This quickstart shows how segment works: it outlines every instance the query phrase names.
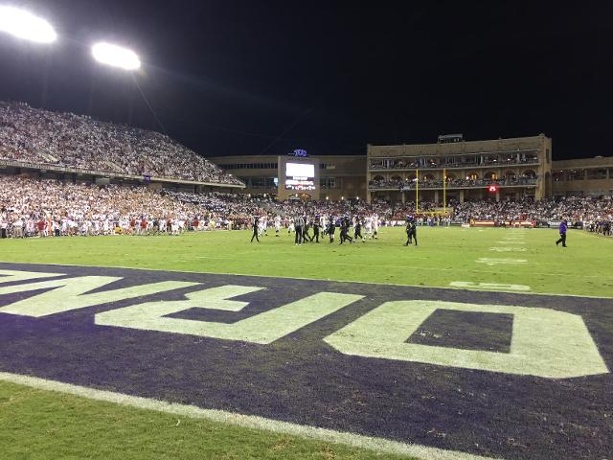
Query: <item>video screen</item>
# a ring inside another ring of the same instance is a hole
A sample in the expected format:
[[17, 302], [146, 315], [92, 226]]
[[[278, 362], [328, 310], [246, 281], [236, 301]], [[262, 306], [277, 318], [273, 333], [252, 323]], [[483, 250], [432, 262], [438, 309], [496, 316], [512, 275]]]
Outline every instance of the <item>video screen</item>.
[[286, 175], [285, 186], [286, 190], [315, 190], [315, 165], [306, 163], [286, 163]]
[[286, 163], [286, 177], [296, 178], [299, 177], [310, 178], [314, 178], [315, 174], [315, 169], [314, 164], [296, 163]]

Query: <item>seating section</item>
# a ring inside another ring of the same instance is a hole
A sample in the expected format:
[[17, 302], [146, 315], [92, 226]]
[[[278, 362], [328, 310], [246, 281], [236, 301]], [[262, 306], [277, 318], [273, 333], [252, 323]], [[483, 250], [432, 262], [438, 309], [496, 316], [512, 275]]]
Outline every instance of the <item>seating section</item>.
[[140, 177], [144, 176], [230, 185], [241, 185], [240, 181], [229, 174], [224, 173], [219, 167], [187, 148], [158, 132], [98, 121], [86, 116], [69, 113], [58, 113], [33, 108], [24, 103], [4, 103], [0, 104], [0, 159], [11, 160], [32, 164], [47, 165], [79, 169], [95, 173], [114, 173]]

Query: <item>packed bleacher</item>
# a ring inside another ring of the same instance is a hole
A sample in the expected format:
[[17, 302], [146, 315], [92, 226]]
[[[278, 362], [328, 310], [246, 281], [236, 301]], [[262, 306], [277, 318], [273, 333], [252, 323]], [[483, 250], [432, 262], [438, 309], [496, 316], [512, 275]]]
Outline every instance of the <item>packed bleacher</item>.
[[613, 197], [568, 197], [556, 200], [548, 199], [537, 201], [529, 200], [493, 202], [489, 201], [469, 201], [462, 203], [452, 203], [454, 210], [454, 218], [460, 221], [469, 222], [473, 220], [515, 221], [520, 220], [530, 220], [540, 222], [558, 222], [565, 219], [572, 223], [585, 227], [594, 222], [609, 221], [613, 220]]
[[414, 190], [418, 187], [422, 189], [441, 189], [445, 186], [449, 188], [459, 187], [464, 188], [481, 188], [492, 184], [496, 184], [502, 186], [535, 185], [537, 181], [536, 177], [521, 176], [517, 177], [511, 177], [495, 179], [448, 179], [444, 185], [443, 180], [429, 179], [420, 179], [419, 184], [412, 180], [373, 180], [369, 181], [369, 189], [387, 189]]
[[93, 173], [114, 173], [140, 177], [144, 176], [218, 184], [241, 185], [240, 181], [229, 174], [224, 173], [220, 168], [196, 153], [158, 132], [98, 121], [87, 116], [36, 109], [22, 102], [12, 103], [0, 102], [0, 160], [9, 160], [36, 165], [77, 169]]
[[[201, 194], [169, 191], [155, 191], [143, 185], [137, 186], [78, 184], [46, 179], [36, 179], [6, 175], [0, 177], [0, 237], [81, 236], [126, 234], [131, 235], [178, 234], [188, 230], [248, 229], [256, 216], [265, 216], [270, 223], [279, 215], [287, 228], [296, 216], [306, 216], [310, 220], [324, 217], [332, 221], [345, 217], [354, 219], [376, 216], [380, 226], [404, 225], [407, 216], [415, 214], [415, 202], [395, 203], [380, 200], [370, 204], [360, 200], [285, 201], [279, 202], [269, 197], [259, 197], [242, 194], [214, 193]], [[613, 218], [613, 202], [611, 198], [572, 197], [560, 200], [522, 201], [473, 201], [450, 203], [447, 217], [435, 214], [441, 203], [420, 202], [417, 219], [420, 224], [437, 225], [465, 224], [475, 220], [508, 221], [525, 220], [552, 222], [567, 219], [572, 223], [580, 223], [586, 230], [610, 235]]]

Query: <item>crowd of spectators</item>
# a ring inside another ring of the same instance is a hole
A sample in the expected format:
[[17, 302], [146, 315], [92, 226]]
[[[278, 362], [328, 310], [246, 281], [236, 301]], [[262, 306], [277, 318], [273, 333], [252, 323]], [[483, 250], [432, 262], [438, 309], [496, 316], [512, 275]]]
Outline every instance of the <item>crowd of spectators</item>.
[[0, 159], [9, 160], [32, 164], [83, 170], [94, 173], [114, 173], [141, 177], [145, 176], [231, 185], [241, 185], [240, 181], [201, 156], [160, 133], [126, 126], [98, 121], [86, 116], [69, 113], [52, 112], [33, 108], [23, 102], [13, 103], [0, 102]]
[[[269, 196], [261, 197], [242, 194], [212, 193], [202, 194], [153, 190], [143, 185], [137, 186], [78, 184], [46, 179], [41, 180], [16, 176], [0, 176], [0, 231], [2, 237], [62, 236], [117, 234], [177, 234], [187, 230], [249, 229], [255, 216], [265, 216], [270, 223], [279, 215], [287, 228], [296, 216], [305, 216], [312, 220], [322, 216], [332, 221], [343, 217], [360, 218], [376, 216], [381, 226], [403, 225], [409, 215], [415, 215], [416, 206], [415, 202], [396, 203], [380, 200], [369, 204], [362, 200], [277, 201]], [[451, 202], [447, 208], [448, 218], [435, 215], [441, 204], [420, 200], [417, 222], [436, 224], [466, 223], [483, 220], [503, 222], [526, 221], [554, 224], [566, 218], [571, 224], [578, 223], [587, 230], [610, 235], [613, 218], [613, 198], [570, 197], [561, 200], [481, 201]]]
[[451, 204], [454, 210], [454, 219], [465, 222], [476, 220], [511, 221], [529, 220], [541, 223], [554, 223], [566, 219], [571, 223], [586, 227], [590, 224], [596, 222], [613, 220], [613, 197], [587, 197], [567, 197], [559, 199], [504, 201], [497, 202], [489, 201], [467, 201], [462, 203], [456, 202]]
[[[403, 225], [408, 215], [415, 214], [416, 206], [414, 202], [395, 203], [381, 200], [370, 203], [361, 200], [277, 201], [269, 196], [260, 197], [242, 194], [213, 193], [199, 194], [163, 190], [159, 192], [145, 186], [132, 186], [80, 184], [53, 180], [4, 175], [0, 177], [0, 232], [3, 237], [55, 236], [72, 235], [179, 233], [187, 229], [200, 230], [249, 228], [255, 215], [262, 216], [271, 221], [278, 215], [288, 227], [296, 216], [323, 217], [330, 219], [375, 217], [381, 225]], [[240, 186], [240, 181], [222, 171], [219, 167], [160, 133], [93, 120], [86, 116], [35, 109], [24, 103], [0, 103], [0, 159], [34, 166], [78, 169], [94, 174], [116, 173], [122, 175], [143, 176]], [[567, 219], [591, 231], [610, 234], [613, 217], [613, 197], [571, 197], [562, 200], [482, 201], [451, 202], [446, 208], [449, 217], [432, 219], [441, 208], [440, 204], [420, 200], [418, 222], [463, 223], [479, 220], [504, 222], [521, 220], [548, 223]], [[416, 184], [411, 181], [372, 181], [370, 187], [414, 188]], [[447, 186], [483, 186], [492, 182], [485, 179], [472, 180], [450, 179]], [[538, 179], [522, 175], [495, 181], [502, 185], [525, 184]], [[442, 181], [422, 180], [418, 186], [426, 188], [441, 188]], [[516, 161], [525, 161], [526, 156], [517, 156]]]
[[[472, 187], [485, 187], [492, 184], [503, 186], [535, 185], [537, 181], [536, 177], [523, 176], [512, 176], [496, 179], [447, 179], [445, 186], [449, 188], [459, 187], [463, 188]], [[420, 179], [418, 184], [415, 179], [403, 180], [373, 180], [369, 181], [369, 189], [387, 189], [412, 190], [416, 189], [417, 187], [425, 189], [440, 189], [444, 187], [443, 180], [431, 179]]]
[[474, 154], [466, 154], [461, 156], [431, 157], [433, 156], [413, 157], [402, 159], [373, 160], [370, 166], [370, 170], [391, 169], [403, 169], [446, 168], [450, 169], [457, 168], [463, 168], [475, 166], [523, 164], [539, 164], [538, 156], [536, 152], [524, 152], [518, 153], [502, 152], [494, 155]]
[[2, 237], [11, 237], [97, 235], [121, 233], [135, 234], [158, 232], [178, 233], [197, 222], [196, 227], [201, 228], [204, 221], [201, 209], [161, 195], [143, 186], [128, 187], [115, 185], [100, 186], [89, 184], [75, 184], [52, 180], [37, 180], [12, 176], [0, 176], [0, 188], [3, 192], [0, 201], [0, 229]]

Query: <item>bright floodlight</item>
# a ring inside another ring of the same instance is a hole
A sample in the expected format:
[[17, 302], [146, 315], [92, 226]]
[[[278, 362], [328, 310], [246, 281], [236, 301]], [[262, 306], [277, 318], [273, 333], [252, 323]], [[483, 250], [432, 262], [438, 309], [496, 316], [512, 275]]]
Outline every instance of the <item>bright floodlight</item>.
[[36, 42], [43, 43], [49, 43], [54, 42], [57, 38], [57, 34], [51, 25], [45, 20], [35, 16], [29, 12], [12, 7], [6, 6], [0, 6], [0, 30], [7, 32], [17, 37]]
[[141, 63], [136, 53], [131, 50], [112, 44], [101, 42], [92, 46], [92, 54], [96, 60], [102, 63], [127, 70], [136, 70], [140, 68]]

